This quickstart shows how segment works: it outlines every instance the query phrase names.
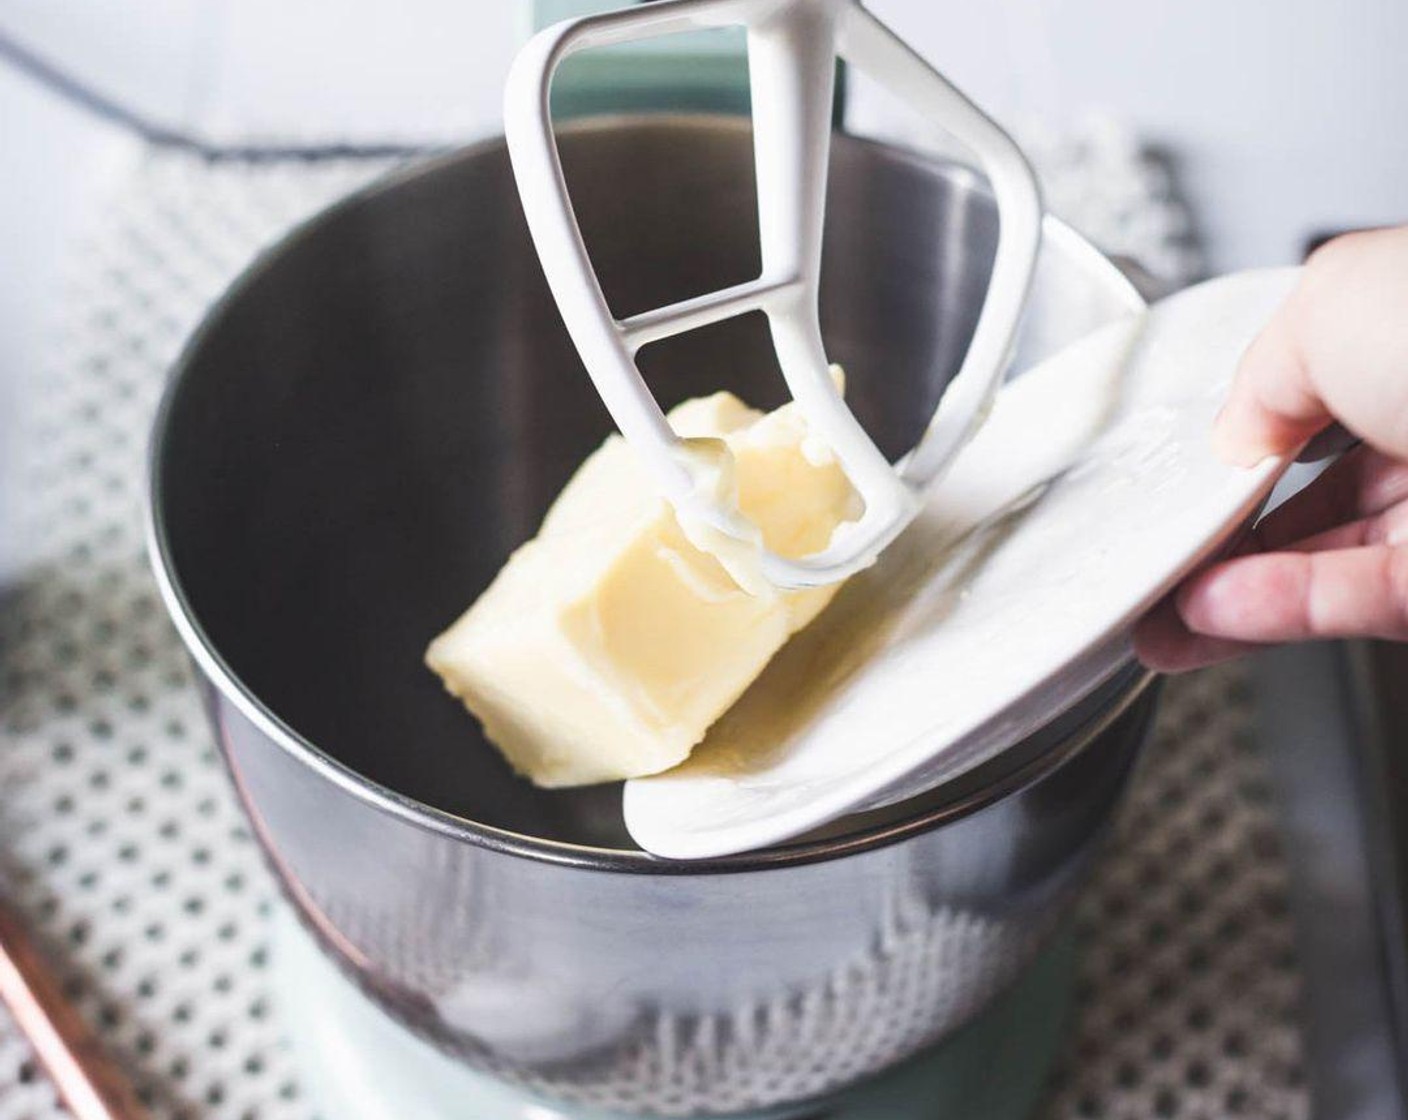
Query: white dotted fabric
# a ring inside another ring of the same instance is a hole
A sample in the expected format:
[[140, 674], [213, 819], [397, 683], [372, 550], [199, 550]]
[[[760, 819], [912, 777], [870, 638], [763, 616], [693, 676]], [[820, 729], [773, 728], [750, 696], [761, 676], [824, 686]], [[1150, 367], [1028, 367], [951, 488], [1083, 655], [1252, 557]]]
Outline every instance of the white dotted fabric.
[[[253, 253], [302, 216], [382, 170], [366, 164], [219, 168], [192, 159], [154, 156], [144, 161], [78, 257], [26, 431], [24, 493], [26, 571], [2, 610], [3, 722], [0, 726], [0, 867], [6, 893], [31, 920], [81, 1008], [129, 1071], [158, 1117], [299, 1118], [311, 1115], [271, 1010], [265, 920], [274, 892], [213, 749], [180, 645], [163, 613], [144, 559], [141, 513], [147, 431], [166, 371], [203, 309]], [[7, 1022], [0, 1043], [0, 1120], [38, 1120], [63, 1114]]]
[[1252, 702], [1243, 672], [1233, 667], [1170, 681], [1155, 732], [1123, 809], [1114, 840], [1079, 913], [1083, 945], [1074, 1036], [1059, 1072], [1045, 1120], [1073, 1117], [1106, 1120], [1307, 1120], [1310, 1096], [1304, 1084], [1299, 972], [1288, 906], [1288, 882], [1262, 760], [1252, 736]]
[[[202, 311], [251, 255], [298, 219], [385, 169], [381, 162], [232, 165], [155, 153], [142, 162], [74, 263], [50, 353], [26, 426], [27, 567], [0, 609], [0, 879], [7, 896], [29, 917], [81, 1008], [130, 1072], [158, 1116], [303, 1120], [313, 1115], [281, 1032], [267, 965], [266, 916], [275, 896], [211, 745], [178, 642], [159, 606], [142, 551], [140, 504], [147, 428], [166, 370]], [[1075, 1043], [1047, 1110], [1049, 1117], [1291, 1118], [1307, 1115], [1294, 1006], [1297, 975], [1284, 899], [1284, 866], [1274, 843], [1240, 675], [1235, 669], [1175, 683], [1167, 690], [1160, 735], [1138, 780], [1114, 849], [1083, 912], [1087, 943]], [[1090, 203], [1072, 210], [1102, 245], [1151, 260], [1181, 279], [1196, 263], [1179, 241], [1187, 219], [1163, 197], [1164, 183], [1124, 137], [1102, 127], [1071, 142], [1037, 141], [1049, 169], [1048, 198]], [[9, 1021], [0, 1016], [0, 1120], [47, 1120], [64, 1114]]]

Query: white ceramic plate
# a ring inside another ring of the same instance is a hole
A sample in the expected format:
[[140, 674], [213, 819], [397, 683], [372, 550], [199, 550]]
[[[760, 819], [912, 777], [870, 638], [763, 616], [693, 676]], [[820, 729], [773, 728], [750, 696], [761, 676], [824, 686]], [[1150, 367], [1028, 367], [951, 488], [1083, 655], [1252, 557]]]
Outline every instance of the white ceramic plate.
[[990, 418], [934, 492], [922, 516], [873, 568], [852, 579], [818, 620], [790, 642], [683, 766], [626, 784], [623, 809], [630, 834], [648, 851], [670, 858], [703, 858], [750, 850], [787, 840], [848, 812], [915, 794], [991, 758], [1088, 693], [1128, 656], [1127, 633], [1134, 620], [1253, 515], [1287, 464], [1273, 459], [1245, 471], [1224, 466], [1211, 452], [1207, 434], [1243, 349], [1295, 283], [1296, 269], [1246, 272], [1187, 289], [1133, 319], [1107, 327], [1040, 364], [1005, 388]]

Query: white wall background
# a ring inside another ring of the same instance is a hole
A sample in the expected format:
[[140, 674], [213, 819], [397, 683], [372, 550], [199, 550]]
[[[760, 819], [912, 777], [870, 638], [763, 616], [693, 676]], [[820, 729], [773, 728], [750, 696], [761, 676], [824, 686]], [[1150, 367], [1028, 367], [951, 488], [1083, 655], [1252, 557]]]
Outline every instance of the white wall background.
[[1173, 152], [1201, 223], [1212, 265], [1220, 269], [1292, 261], [1308, 229], [1408, 221], [1408, 0], [992, 0], [976, 3], [871, 0], [872, 9], [884, 16], [954, 80], [999, 114], [1039, 112], [1056, 121], [1094, 108], [1112, 111]]
[[[999, 116], [1063, 119], [1097, 110], [1121, 116], [1174, 153], [1217, 268], [1290, 260], [1310, 228], [1405, 220], [1408, 211], [1408, 0], [965, 0], [871, 0], [872, 7]], [[159, 0], [101, 5], [81, 0], [10, 0], [0, 5], [0, 26], [160, 117], [217, 134], [277, 133], [310, 136], [439, 136], [494, 129], [506, 59], [527, 21], [525, 0], [402, 0], [394, 5], [368, 0]], [[23, 157], [23, 136], [6, 138], [6, 164]]]

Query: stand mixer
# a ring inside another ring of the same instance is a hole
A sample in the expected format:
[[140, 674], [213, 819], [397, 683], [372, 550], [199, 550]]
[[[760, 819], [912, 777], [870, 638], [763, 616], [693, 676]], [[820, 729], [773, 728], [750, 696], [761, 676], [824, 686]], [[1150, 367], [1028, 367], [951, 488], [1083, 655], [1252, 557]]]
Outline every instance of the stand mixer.
[[[496, 138], [391, 178], [313, 220], [255, 265], [214, 310], [178, 364], [155, 428], [151, 485], [151, 550], [165, 602], [200, 671], [217, 737], [249, 818], [297, 916], [280, 930], [280, 967], [308, 1060], [334, 1115], [469, 1116], [930, 1116], [939, 1097], [958, 1115], [1020, 1116], [1030, 1105], [1058, 1039], [1070, 970], [1060, 931], [1127, 779], [1154, 708], [1150, 676], [1129, 663], [984, 764], [917, 797], [840, 818], [778, 847], [680, 863], [651, 858], [625, 832], [619, 786], [547, 793], [519, 783], [420, 667], [424, 637], [486, 584], [606, 426], [521, 219], [507, 145]], [[858, 380], [849, 395], [856, 418], [886, 462], [916, 446], [971, 351], [1003, 235], [995, 199], [971, 169], [839, 134], [829, 138], [826, 218], [809, 209], [805, 260], [830, 358], [887, 375]], [[712, 315], [768, 294], [749, 281], [760, 274], [753, 133], [744, 119], [675, 113], [595, 118], [556, 130], [556, 151], [604, 304], [637, 314]], [[1045, 219], [1013, 362], [1022, 366], [1144, 306], [1121, 272], [1069, 228]], [[724, 386], [766, 406], [774, 341], [747, 318], [726, 318], [642, 350], [634, 366], [677, 399]], [[831, 408], [811, 351], [791, 374], [820, 412]], [[890, 530], [875, 521], [844, 563], [858, 563]], [[798, 334], [813, 312], [779, 307]], [[1012, 1047], [1012, 1011], [1033, 1034]], [[995, 371], [967, 383], [984, 398]]]

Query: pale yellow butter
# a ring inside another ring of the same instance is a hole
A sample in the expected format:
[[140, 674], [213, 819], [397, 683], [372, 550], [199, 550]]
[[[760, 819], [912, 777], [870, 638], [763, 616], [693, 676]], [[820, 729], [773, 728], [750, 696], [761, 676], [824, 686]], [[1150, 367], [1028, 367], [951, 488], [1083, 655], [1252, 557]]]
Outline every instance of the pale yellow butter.
[[[731, 706], [781, 646], [828, 603], [838, 586], [754, 595], [742, 590], [714, 557], [691, 544], [628, 445], [613, 435], [584, 463], [551, 507], [537, 537], [518, 550], [475, 604], [429, 646], [425, 661], [476, 716], [515, 769], [543, 787], [559, 787], [622, 779], [666, 770], [682, 761], [718, 716]], [[792, 558], [824, 549], [838, 523], [858, 516], [860, 503], [838, 463], [806, 442], [806, 425], [793, 404], [764, 415], [725, 392], [683, 403], [669, 417], [680, 436], [724, 439], [735, 460], [738, 509], [760, 527], [766, 545]]]

